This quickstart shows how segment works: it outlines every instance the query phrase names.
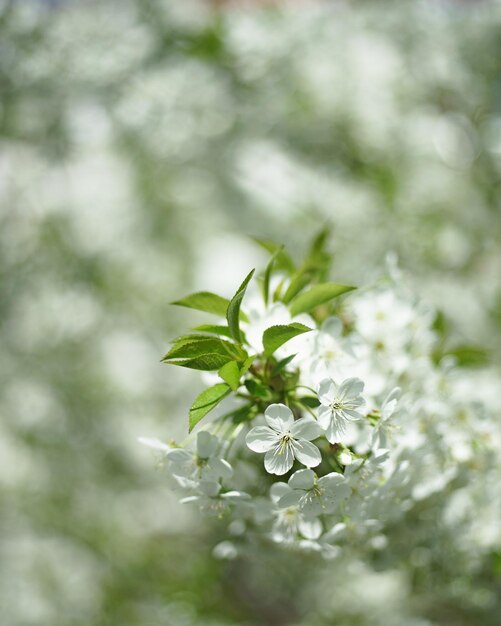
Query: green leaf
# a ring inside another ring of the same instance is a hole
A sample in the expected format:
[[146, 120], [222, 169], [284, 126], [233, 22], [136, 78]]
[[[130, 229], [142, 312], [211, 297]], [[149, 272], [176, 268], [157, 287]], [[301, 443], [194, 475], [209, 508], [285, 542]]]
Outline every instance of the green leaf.
[[324, 304], [332, 299], [355, 289], [355, 287], [331, 283], [324, 283], [315, 285], [305, 292], [299, 294], [290, 302], [290, 311], [293, 316], [310, 311], [320, 305]]
[[448, 320], [442, 311], [437, 311], [433, 323], [432, 328], [443, 341], [446, 338], [450, 330], [450, 325]]
[[237, 358], [244, 359], [246, 355], [243, 350], [234, 344], [220, 338], [212, 337], [201, 335], [195, 335], [185, 342], [183, 337], [181, 342], [176, 342], [169, 352], [163, 357], [162, 361], [166, 361], [174, 359], [184, 359], [199, 356], [210, 353], [220, 354], [230, 360]]
[[194, 333], [179, 337], [171, 341], [172, 345], [171, 349], [178, 348], [184, 345], [202, 340], [209, 338], [208, 336], [204, 335], [194, 334]]
[[292, 278], [290, 283], [285, 293], [282, 298], [282, 301], [287, 304], [303, 289], [311, 282], [315, 275], [315, 271], [310, 268], [303, 268], [296, 273]]
[[[227, 326], [219, 325], [204, 324], [196, 327], [193, 330], [216, 335], [233, 339], [230, 330]], [[247, 316], [240, 310], [240, 319], [244, 321], [248, 321]], [[246, 338], [244, 332], [240, 330], [242, 340], [246, 343]], [[195, 337], [198, 335], [191, 335], [191, 337]]]
[[312, 239], [309, 250], [308, 257], [317, 257], [319, 254], [322, 255], [326, 252], [325, 247], [329, 237], [330, 237], [332, 229], [330, 225], [326, 225], [320, 229], [316, 235]]
[[311, 408], [317, 408], [320, 404], [320, 403], [317, 397], [313, 396], [307, 396], [299, 398], [298, 397], [298, 401], [304, 405]]
[[225, 383], [219, 383], [205, 390], [196, 398], [189, 411], [189, 432], [193, 429], [207, 413], [216, 407], [223, 398], [229, 394], [231, 388]]
[[264, 330], [262, 342], [263, 341], [264, 352], [266, 356], [272, 355], [278, 348], [291, 339], [296, 336], [312, 330], [311, 328], [299, 323], [293, 323], [286, 325], [276, 325]]
[[236, 361], [230, 361], [221, 368], [218, 373], [221, 378], [230, 386], [233, 391], [237, 390], [240, 384], [240, 370]]
[[271, 375], [274, 376], [278, 375], [281, 371], [285, 369], [288, 364], [297, 356], [297, 353], [288, 356], [281, 360], [276, 363], [276, 365], [272, 368]]
[[457, 367], [478, 367], [485, 366], [489, 361], [489, 354], [487, 350], [477, 346], [463, 345], [448, 349], [445, 352], [444, 356], [453, 356], [456, 360]]
[[492, 567], [493, 573], [497, 576], [501, 577], [501, 551], [494, 551], [493, 555], [492, 556]]
[[332, 262], [332, 254], [326, 249], [326, 245], [331, 232], [330, 226], [324, 226], [312, 240], [308, 253], [305, 260], [305, 266], [315, 268], [318, 280], [322, 281], [326, 279]]
[[208, 353], [189, 359], [171, 360], [165, 361], [167, 364], [179, 366], [197, 370], [210, 371], [218, 370], [229, 361], [233, 358], [229, 355], [225, 356], [215, 353]]
[[229, 300], [223, 297], [213, 293], [204, 291], [192, 294], [185, 297], [180, 300], [170, 303], [177, 306], [181, 306], [202, 311], [223, 317], [225, 316], [229, 304]]
[[241, 342], [242, 338], [240, 331], [240, 306], [248, 284], [252, 277], [255, 270], [253, 269], [247, 276], [233, 297], [228, 306], [226, 314], [229, 328], [232, 336], [236, 341]]
[[295, 266], [290, 256], [284, 251], [283, 246], [276, 243], [271, 240], [259, 238], [254, 238], [254, 241], [260, 246], [272, 254], [277, 253], [275, 264], [275, 268], [284, 270], [289, 274], [295, 272]]
[[247, 372], [257, 357], [257, 355], [250, 355], [250, 356], [246, 358], [241, 368], [241, 375], [242, 375]]
[[260, 398], [269, 398], [271, 394], [270, 390], [263, 384], [259, 383], [252, 379], [245, 380], [245, 386], [252, 396]]
[[259, 407], [253, 402], [252, 403], [244, 405], [227, 413], [219, 418], [223, 421], [230, 419], [236, 424], [251, 420], [256, 417], [259, 411]]
[[193, 330], [212, 334], [226, 337], [231, 339], [231, 334], [229, 328], [226, 326], [218, 325], [204, 324], [194, 328]]
[[310, 283], [325, 280], [332, 261], [332, 256], [325, 248], [328, 237], [330, 233], [330, 228], [325, 227], [313, 238], [307, 255], [301, 268], [293, 275], [290, 283], [285, 293], [282, 298], [282, 301], [287, 304]]
[[257, 406], [254, 404], [246, 405], [237, 410], [233, 412], [232, 419], [233, 423], [238, 424], [246, 421], [250, 421], [255, 418], [259, 411]]
[[286, 282], [286, 280], [284, 277], [279, 283], [275, 289], [275, 290], [272, 297], [273, 302], [276, 302], [281, 301], [281, 294], [284, 286]]
[[266, 268], [263, 279], [263, 296], [265, 305], [267, 306], [269, 299], [269, 288], [271, 275], [273, 267], [279, 253], [283, 251], [283, 246], [280, 246], [274, 253], [271, 257]]

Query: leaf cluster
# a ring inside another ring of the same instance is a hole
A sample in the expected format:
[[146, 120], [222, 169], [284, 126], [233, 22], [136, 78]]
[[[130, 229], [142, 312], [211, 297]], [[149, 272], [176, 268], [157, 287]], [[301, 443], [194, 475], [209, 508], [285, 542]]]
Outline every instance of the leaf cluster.
[[[189, 427], [190, 431], [225, 398], [233, 393], [237, 398], [245, 400], [245, 404], [223, 416], [237, 423], [252, 419], [272, 402], [282, 402], [311, 410], [313, 397], [297, 398], [296, 391], [299, 374], [293, 367], [294, 355], [279, 359], [276, 352], [286, 343], [297, 336], [313, 331], [312, 327], [296, 321], [267, 328], [262, 335], [263, 352], [255, 354], [246, 338], [244, 325], [250, 320], [241, 308], [247, 288], [254, 275], [253, 269], [245, 278], [231, 299], [206, 291], [194, 293], [172, 303], [177, 306], [193, 309], [214, 315], [221, 319], [217, 324], [208, 323], [197, 326], [190, 333], [175, 339], [161, 362], [192, 369], [217, 372], [221, 380], [201, 393], [194, 401], [189, 412]], [[351, 291], [355, 287], [326, 281], [333, 257], [326, 249], [329, 230], [324, 228], [310, 244], [303, 262], [298, 267], [282, 246], [268, 240], [256, 239], [257, 243], [271, 254], [263, 273], [258, 277], [265, 306], [279, 301], [289, 308], [292, 318], [306, 313], [316, 320], [321, 319], [322, 314], [330, 314], [333, 301], [340, 296]], [[272, 292], [270, 287], [273, 283], [277, 285]]]

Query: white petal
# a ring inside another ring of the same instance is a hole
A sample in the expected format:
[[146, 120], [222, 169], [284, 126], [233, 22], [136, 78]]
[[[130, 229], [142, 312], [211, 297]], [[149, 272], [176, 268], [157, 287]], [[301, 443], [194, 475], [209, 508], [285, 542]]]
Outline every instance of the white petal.
[[336, 317], [328, 317], [323, 323], [321, 327], [321, 331], [327, 333], [333, 337], [340, 338], [342, 333], [343, 327], [342, 323], [340, 319]]
[[293, 423], [290, 430], [291, 434], [294, 438], [303, 439], [310, 441], [317, 438], [323, 433], [323, 429], [316, 420], [315, 420], [311, 416], [307, 417], [301, 418]]
[[205, 478], [205, 473], [209, 477], [228, 479], [232, 477], [233, 471], [231, 466], [226, 460], [215, 457], [211, 457], [207, 462], [207, 466], [202, 470], [202, 474]]
[[277, 432], [266, 426], [257, 426], [250, 430], [246, 437], [246, 444], [253, 452], [263, 453], [269, 450], [277, 443], [278, 437]]
[[318, 482], [319, 486], [324, 492], [324, 499], [328, 502], [333, 501], [335, 502], [346, 499], [351, 493], [351, 489], [343, 475], [336, 473], [331, 473], [321, 478]]
[[365, 399], [361, 396], [356, 396], [358, 397], [353, 397], [348, 400], [346, 404], [353, 408], [364, 406], [366, 404]]
[[389, 393], [385, 399], [383, 403], [383, 406], [395, 400], [399, 401], [397, 400], [400, 398], [401, 394], [401, 388], [399, 387], [394, 387]]
[[292, 412], [285, 404], [272, 404], [265, 410], [265, 419], [269, 427], [280, 433], [288, 431], [294, 421], [294, 417]]
[[336, 395], [337, 391], [337, 386], [335, 382], [331, 379], [325, 379], [321, 381], [318, 390], [318, 396], [321, 403], [328, 406], [332, 403]]
[[364, 388], [364, 382], [358, 378], [349, 378], [344, 381], [340, 386], [339, 391], [340, 396], [353, 398], [359, 396], [362, 392]]
[[280, 508], [285, 508], [294, 507], [298, 505], [300, 500], [302, 496], [301, 492], [297, 490], [291, 490], [290, 492], [282, 496], [279, 501], [277, 505]]
[[188, 496], [179, 500], [180, 504], [186, 504], [193, 503], [197, 502], [201, 500], [201, 497], [199, 496]]
[[364, 460], [362, 459], [356, 459], [349, 465], [345, 467], [345, 470], [344, 474], [345, 478], [349, 479], [349, 478], [354, 476], [364, 462]]
[[169, 461], [176, 464], [187, 464], [192, 463], [193, 459], [193, 455], [188, 451], [184, 449], [180, 448], [175, 448], [166, 452], [166, 456]]
[[394, 399], [389, 402], [384, 404], [383, 406], [381, 415], [383, 420], [385, 420], [389, 418], [394, 412], [396, 408], [397, 403], [397, 399]]
[[308, 441], [304, 440], [297, 440], [293, 442], [294, 456], [307, 467], [314, 467], [320, 464], [322, 459], [320, 451], [315, 445]]
[[362, 415], [358, 412], [352, 409], [343, 409], [343, 410], [339, 412], [342, 414], [343, 418], [349, 421], [354, 421], [358, 420], [362, 418]]
[[317, 519], [313, 518], [314, 519], [303, 519], [299, 521], [298, 526], [299, 532], [305, 537], [312, 540], [317, 539], [321, 536], [322, 532], [322, 526], [321, 522]]
[[325, 506], [324, 499], [317, 496], [312, 493], [314, 492], [309, 492], [303, 499], [301, 503], [301, 512], [308, 517], [313, 517], [329, 512], [329, 508]]
[[266, 471], [271, 474], [282, 475], [289, 471], [293, 464], [294, 460], [294, 456], [291, 445], [276, 445], [266, 453], [264, 463]]
[[391, 391], [385, 399], [382, 406], [382, 415], [383, 419], [389, 418], [394, 412], [396, 408], [399, 398], [401, 394], [401, 390], [398, 386]]
[[334, 541], [340, 539], [345, 533], [346, 528], [346, 524], [342, 523], [337, 523], [323, 537], [325, 541]]
[[139, 437], [138, 440], [141, 444], [145, 445], [151, 448], [163, 451], [168, 451], [172, 448], [158, 439], [153, 438]]
[[374, 430], [373, 435], [371, 442], [371, 447], [376, 448], [388, 448], [388, 437], [386, 432], [384, 428], [379, 427]]
[[308, 490], [313, 488], [315, 480], [315, 473], [310, 469], [304, 469], [295, 472], [290, 478], [288, 482], [289, 486], [294, 489], [299, 490]]
[[390, 450], [388, 449], [380, 448], [375, 451], [371, 460], [372, 463], [381, 464], [387, 461], [390, 455]]
[[277, 503], [283, 495], [291, 492], [291, 488], [289, 487], [287, 483], [281, 482], [277, 482], [272, 485], [270, 489], [270, 497], [273, 502]]
[[324, 548], [318, 540], [300, 539], [297, 544], [300, 549], [306, 552], [314, 552], [318, 553], [323, 552]]
[[197, 436], [197, 452], [199, 457], [203, 458], [207, 458], [215, 453], [219, 442], [218, 438], [206, 431], [200, 431]]
[[325, 435], [328, 441], [333, 444], [340, 440], [341, 436], [345, 432], [344, 421], [340, 419], [333, 416], [327, 429]]
[[250, 495], [244, 492], [234, 490], [221, 494], [221, 496], [220, 497], [224, 499], [235, 500], [248, 500], [252, 497]]
[[319, 486], [324, 487], [337, 485], [342, 484], [347, 482], [343, 474], [336, 472], [332, 472], [320, 478], [318, 481]]
[[184, 476], [173, 475], [174, 478], [177, 484], [175, 488], [178, 486], [184, 490], [192, 490], [196, 489], [198, 485], [198, 481], [193, 480], [192, 478], [188, 478]]
[[199, 483], [198, 488], [203, 495], [212, 496], [216, 496], [219, 492], [220, 486], [216, 481], [201, 480]]
[[331, 421], [332, 415], [332, 411], [329, 407], [325, 406], [320, 406], [317, 410], [317, 420], [320, 426], [325, 430], [329, 428]]
[[183, 478], [192, 479], [196, 470], [196, 469], [193, 463], [171, 463], [169, 466], [170, 473], [172, 474], [174, 478]]

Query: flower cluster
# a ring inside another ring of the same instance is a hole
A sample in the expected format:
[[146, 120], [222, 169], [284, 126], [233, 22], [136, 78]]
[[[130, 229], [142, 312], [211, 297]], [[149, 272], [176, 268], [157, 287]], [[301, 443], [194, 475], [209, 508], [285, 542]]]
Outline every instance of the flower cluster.
[[[176, 340], [163, 360], [167, 363], [203, 371], [209, 386], [196, 398], [189, 412], [189, 428], [202, 428], [182, 446], [142, 438], [141, 442], [160, 450], [184, 501], [229, 521], [230, 533], [237, 523], [239, 537], [252, 533], [278, 543], [319, 552], [326, 557], [335, 557], [346, 543], [359, 539], [380, 547], [386, 545], [385, 529], [420, 502], [450, 487], [477, 450], [490, 444], [478, 404], [454, 401], [461, 383], [458, 352], [443, 342], [436, 314], [415, 300], [395, 276], [363, 290], [325, 281], [330, 257], [323, 249], [324, 235], [316, 240], [303, 264], [298, 268], [282, 248], [276, 247], [268, 265], [255, 285], [251, 271], [230, 301], [211, 292], [199, 292], [173, 303], [221, 316], [217, 323], [199, 326], [191, 333]], [[212, 409], [225, 404], [227, 409], [202, 427], [197, 426]]]

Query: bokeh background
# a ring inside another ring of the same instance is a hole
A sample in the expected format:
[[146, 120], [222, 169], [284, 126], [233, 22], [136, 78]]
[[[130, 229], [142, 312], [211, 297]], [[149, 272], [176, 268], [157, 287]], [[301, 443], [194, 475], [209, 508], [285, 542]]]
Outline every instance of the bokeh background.
[[457, 554], [438, 530], [433, 550], [419, 547], [419, 527], [409, 527], [392, 556], [352, 557], [344, 563], [323, 564], [312, 557], [256, 550], [232, 561], [212, 556], [222, 530], [178, 505], [150, 451], [138, 445], [137, 436], [185, 437], [187, 406], [202, 386], [197, 374], [159, 364], [169, 340], [201, 317], [169, 307], [169, 301], [201, 287], [229, 296], [249, 269], [266, 258], [251, 237], [271, 238], [299, 252], [315, 232], [329, 222], [333, 228], [334, 279], [364, 286], [384, 272], [387, 253], [396, 253], [407, 280], [421, 297], [444, 312], [455, 340], [484, 348], [494, 372], [499, 365], [501, 281], [501, 4], [487, 1], [217, 2], [186, 0], [0, 1], [0, 623], [4, 626], [186, 626], [195, 625], [410, 626], [497, 626], [500, 614], [501, 536], [481, 554]]

